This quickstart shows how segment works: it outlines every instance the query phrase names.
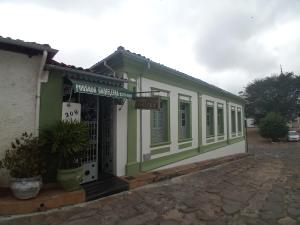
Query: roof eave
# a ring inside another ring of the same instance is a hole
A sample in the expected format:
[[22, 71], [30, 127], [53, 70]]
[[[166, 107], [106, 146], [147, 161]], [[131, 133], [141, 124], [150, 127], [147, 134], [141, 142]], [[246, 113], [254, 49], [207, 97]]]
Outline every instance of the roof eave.
[[75, 69], [73, 68], [67, 68], [62, 66], [49, 64], [46, 64], [45, 69], [48, 70], [54, 70], [68, 72], [83, 75], [91, 76], [103, 79], [108, 81], [112, 81], [122, 83], [126, 83], [127, 81], [128, 80], [112, 77], [110, 77], [106, 75], [103, 75], [87, 71]]

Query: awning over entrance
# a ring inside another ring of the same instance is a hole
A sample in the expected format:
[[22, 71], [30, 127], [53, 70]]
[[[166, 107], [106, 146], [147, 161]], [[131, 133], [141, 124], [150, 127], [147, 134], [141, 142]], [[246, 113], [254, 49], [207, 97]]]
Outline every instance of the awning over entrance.
[[83, 80], [71, 78], [68, 79], [72, 82], [74, 92], [81, 93], [103, 96], [115, 98], [132, 98], [133, 94], [133, 93], [122, 87], [112, 86], [102, 84], [94, 82], [90, 82]]
[[63, 63], [59, 63], [53, 60], [46, 64], [46, 70], [51, 70], [63, 72], [63, 76], [73, 84], [73, 91], [78, 93], [82, 93], [115, 98], [120, 99], [129, 98], [133, 98], [133, 93], [124, 88], [123, 87], [124, 83], [127, 83], [127, 80], [125, 79], [113, 76], [100, 74], [93, 71], [89, 69], [85, 69], [78, 67], [67, 65]]

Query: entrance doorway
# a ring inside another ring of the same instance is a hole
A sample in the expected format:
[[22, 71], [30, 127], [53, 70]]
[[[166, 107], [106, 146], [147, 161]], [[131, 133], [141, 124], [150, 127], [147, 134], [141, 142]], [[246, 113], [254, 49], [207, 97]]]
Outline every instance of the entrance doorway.
[[112, 98], [80, 93], [75, 93], [70, 100], [81, 104], [81, 121], [87, 123], [89, 127], [89, 132], [90, 144], [88, 148], [79, 156], [79, 160], [84, 168], [84, 175], [83, 179], [82, 184], [98, 180], [112, 176], [114, 172], [114, 159], [113, 142], [114, 138], [113, 125], [114, 122], [113, 115], [114, 106]]

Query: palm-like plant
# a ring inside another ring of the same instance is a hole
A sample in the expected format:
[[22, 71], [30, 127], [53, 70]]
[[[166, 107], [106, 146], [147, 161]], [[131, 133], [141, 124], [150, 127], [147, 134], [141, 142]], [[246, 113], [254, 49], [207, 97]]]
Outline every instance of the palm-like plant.
[[71, 121], [60, 121], [54, 128], [43, 132], [42, 134], [42, 138], [47, 146], [49, 146], [51, 153], [58, 155], [58, 165], [59, 169], [68, 169], [75, 168], [80, 166], [79, 158], [81, 153], [88, 148], [89, 144], [89, 128], [87, 124], [83, 122]]

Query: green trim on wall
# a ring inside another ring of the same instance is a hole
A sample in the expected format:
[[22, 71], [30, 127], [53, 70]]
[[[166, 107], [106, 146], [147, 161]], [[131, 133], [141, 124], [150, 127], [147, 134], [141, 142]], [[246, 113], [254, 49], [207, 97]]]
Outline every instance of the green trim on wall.
[[188, 143], [180, 144], [178, 147], [178, 149], [182, 149], [192, 146], [192, 142], [190, 142]]
[[151, 148], [163, 146], [169, 145], [172, 143], [169, 141], [165, 142], [163, 142], [155, 144], [151, 144], [150, 147]]
[[127, 176], [132, 176], [138, 174], [140, 171], [140, 163], [136, 162], [134, 163], [130, 163], [126, 164], [125, 170], [126, 170], [125, 172]]
[[[128, 111], [127, 118], [128, 120], [127, 125], [128, 123], [127, 132], [127, 160], [126, 171], [126, 175], [132, 175], [132, 171], [136, 171], [135, 165], [136, 167], [137, 157], [137, 111], [135, 108], [135, 101], [130, 99], [128, 101]], [[136, 87], [136, 83], [134, 83], [130, 82], [129, 84], [128, 82], [128, 89], [131, 91], [135, 91]]]
[[142, 164], [142, 171], [147, 171], [155, 169], [163, 166], [177, 162], [194, 156], [199, 155], [198, 148], [195, 149], [189, 150], [161, 157], [146, 161], [145, 160]]
[[219, 142], [207, 145], [201, 146], [200, 147], [200, 153], [204, 153], [210, 151], [215, 150], [219, 148], [224, 147], [228, 145], [227, 141], [221, 141], [223, 142]]
[[160, 148], [151, 150], [151, 155], [159, 154], [163, 153], [170, 152], [170, 147], [163, 147], [165, 148]]
[[185, 139], [181, 139], [177, 142], [180, 143], [191, 141], [194, 139], [192, 138], [187, 138]]
[[[180, 161], [186, 159], [205, 153], [211, 151], [216, 150], [223, 147], [229, 146], [226, 140], [221, 142], [215, 143], [209, 145], [201, 146], [198, 148], [192, 149], [169, 155], [164, 156], [143, 162], [142, 165], [142, 171], [147, 171], [155, 169], [164, 166]], [[243, 141], [243, 138], [237, 138], [234, 143], [238, 142]], [[200, 153], [199, 151], [200, 148]]]
[[232, 139], [229, 140], [229, 144], [233, 144], [244, 140], [246, 138], [243, 136], [241, 137], [239, 137]]
[[214, 137], [212, 138], [208, 138], [206, 139], [206, 143], [210, 143], [215, 142], [215, 138]]
[[[155, 169], [164, 166], [180, 161], [186, 159], [205, 153], [211, 151], [216, 150], [216, 149], [228, 146], [227, 141], [221, 141], [223, 142], [218, 142], [213, 144], [202, 146], [200, 146], [200, 151], [199, 153], [199, 148], [192, 149], [173, 154], [164, 156], [157, 158], [145, 161], [142, 164], [142, 171], [147, 171]], [[236, 143], [244, 140], [241, 138], [236, 138], [234, 143]]]
[[224, 140], [225, 139], [224, 136], [220, 136], [216, 139], [219, 141], [220, 140]]
[[46, 83], [41, 83], [40, 109], [39, 128], [40, 130], [47, 129], [51, 127], [61, 120], [62, 116], [63, 89], [63, 78], [62, 73], [52, 72], [53, 71], [49, 72], [48, 82]]

